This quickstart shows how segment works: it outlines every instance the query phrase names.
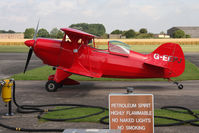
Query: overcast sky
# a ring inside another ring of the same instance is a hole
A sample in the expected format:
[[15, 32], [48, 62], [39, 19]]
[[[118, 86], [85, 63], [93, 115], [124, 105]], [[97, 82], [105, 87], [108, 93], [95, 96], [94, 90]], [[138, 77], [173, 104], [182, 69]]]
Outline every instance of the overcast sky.
[[40, 28], [46, 28], [49, 32], [52, 28], [56, 27], [58, 28], [67, 27], [72, 24], [85, 22], [88, 23], [102, 23], [106, 28], [107, 33], [109, 33], [113, 30], [118, 29], [124, 30], [133, 29], [137, 31], [141, 28], [147, 28], [149, 32], [158, 33], [162, 31], [166, 31], [170, 28], [174, 26], [199, 26], [199, 0], [0, 0], [0, 30], [7, 30], [11, 29], [20, 32], [24, 32], [25, 28], [36, 27], [37, 22], [40, 17]]

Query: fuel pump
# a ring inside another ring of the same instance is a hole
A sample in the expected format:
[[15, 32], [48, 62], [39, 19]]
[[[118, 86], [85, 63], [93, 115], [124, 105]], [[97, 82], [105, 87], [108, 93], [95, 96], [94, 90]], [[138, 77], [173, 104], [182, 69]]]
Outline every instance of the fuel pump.
[[11, 116], [13, 115], [12, 110], [12, 88], [14, 79], [5, 79], [1, 81], [0, 80], [1, 95], [2, 99], [6, 104], [6, 105], [8, 108], [8, 113], [5, 115], [10, 116]]

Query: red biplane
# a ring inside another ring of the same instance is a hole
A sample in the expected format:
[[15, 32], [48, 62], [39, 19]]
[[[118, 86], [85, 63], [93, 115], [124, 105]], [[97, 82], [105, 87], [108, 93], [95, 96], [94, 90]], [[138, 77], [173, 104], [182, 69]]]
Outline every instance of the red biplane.
[[[132, 79], [139, 78], [164, 78], [169, 79], [172, 77], [176, 77], [180, 75], [184, 72], [185, 65], [185, 61], [183, 52], [181, 48], [178, 44], [172, 43], [165, 43], [160, 46], [153, 52], [149, 54], [143, 54], [135, 52], [130, 50], [130, 46], [122, 42], [116, 41], [108, 41], [108, 49], [104, 50], [95, 48], [95, 44], [94, 39], [96, 36], [75, 29], [67, 28], [60, 29], [65, 33], [63, 40], [55, 40], [51, 39], [41, 38], [36, 39], [37, 29], [33, 40], [25, 41], [25, 44], [30, 48], [24, 72], [25, 73], [31, 57], [33, 51], [43, 62], [45, 64], [52, 66], [57, 69], [55, 75], [50, 75], [46, 84], [46, 90], [50, 92], [56, 91], [60, 87], [64, 85], [75, 85], [80, 83], [68, 77], [74, 74], [81, 75], [96, 78], [104, 77], [109, 78], [128, 78]], [[183, 89], [183, 85], [176, 82], [173, 82], [177, 84], [179, 89]]]

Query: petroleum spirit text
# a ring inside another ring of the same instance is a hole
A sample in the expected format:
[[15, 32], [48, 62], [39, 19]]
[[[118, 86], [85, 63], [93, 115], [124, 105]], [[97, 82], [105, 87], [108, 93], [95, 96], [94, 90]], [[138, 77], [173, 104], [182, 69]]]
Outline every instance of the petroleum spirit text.
[[148, 103], [142, 103], [138, 104], [126, 103], [128, 104], [124, 103], [112, 103], [111, 106], [113, 108], [138, 108], [136, 107], [141, 108], [150, 108], [150, 105], [152, 104]]
[[182, 62], [182, 58], [175, 57], [173, 56], [164, 55], [160, 55], [156, 53], [155, 53], [153, 57], [155, 58], [153, 59], [160, 60], [168, 62], [176, 62], [181, 63]]

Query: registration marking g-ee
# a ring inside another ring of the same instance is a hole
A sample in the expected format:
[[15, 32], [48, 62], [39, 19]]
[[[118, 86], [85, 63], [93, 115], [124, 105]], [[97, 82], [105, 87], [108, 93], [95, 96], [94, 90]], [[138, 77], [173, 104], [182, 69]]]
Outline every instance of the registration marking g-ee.
[[157, 53], [156, 52], [153, 56], [154, 59], [158, 60], [162, 59], [160, 60], [168, 62], [173, 62], [177, 61], [177, 63], [181, 63], [182, 62], [182, 58], [179, 58], [174, 56], [164, 55], [160, 55]]

